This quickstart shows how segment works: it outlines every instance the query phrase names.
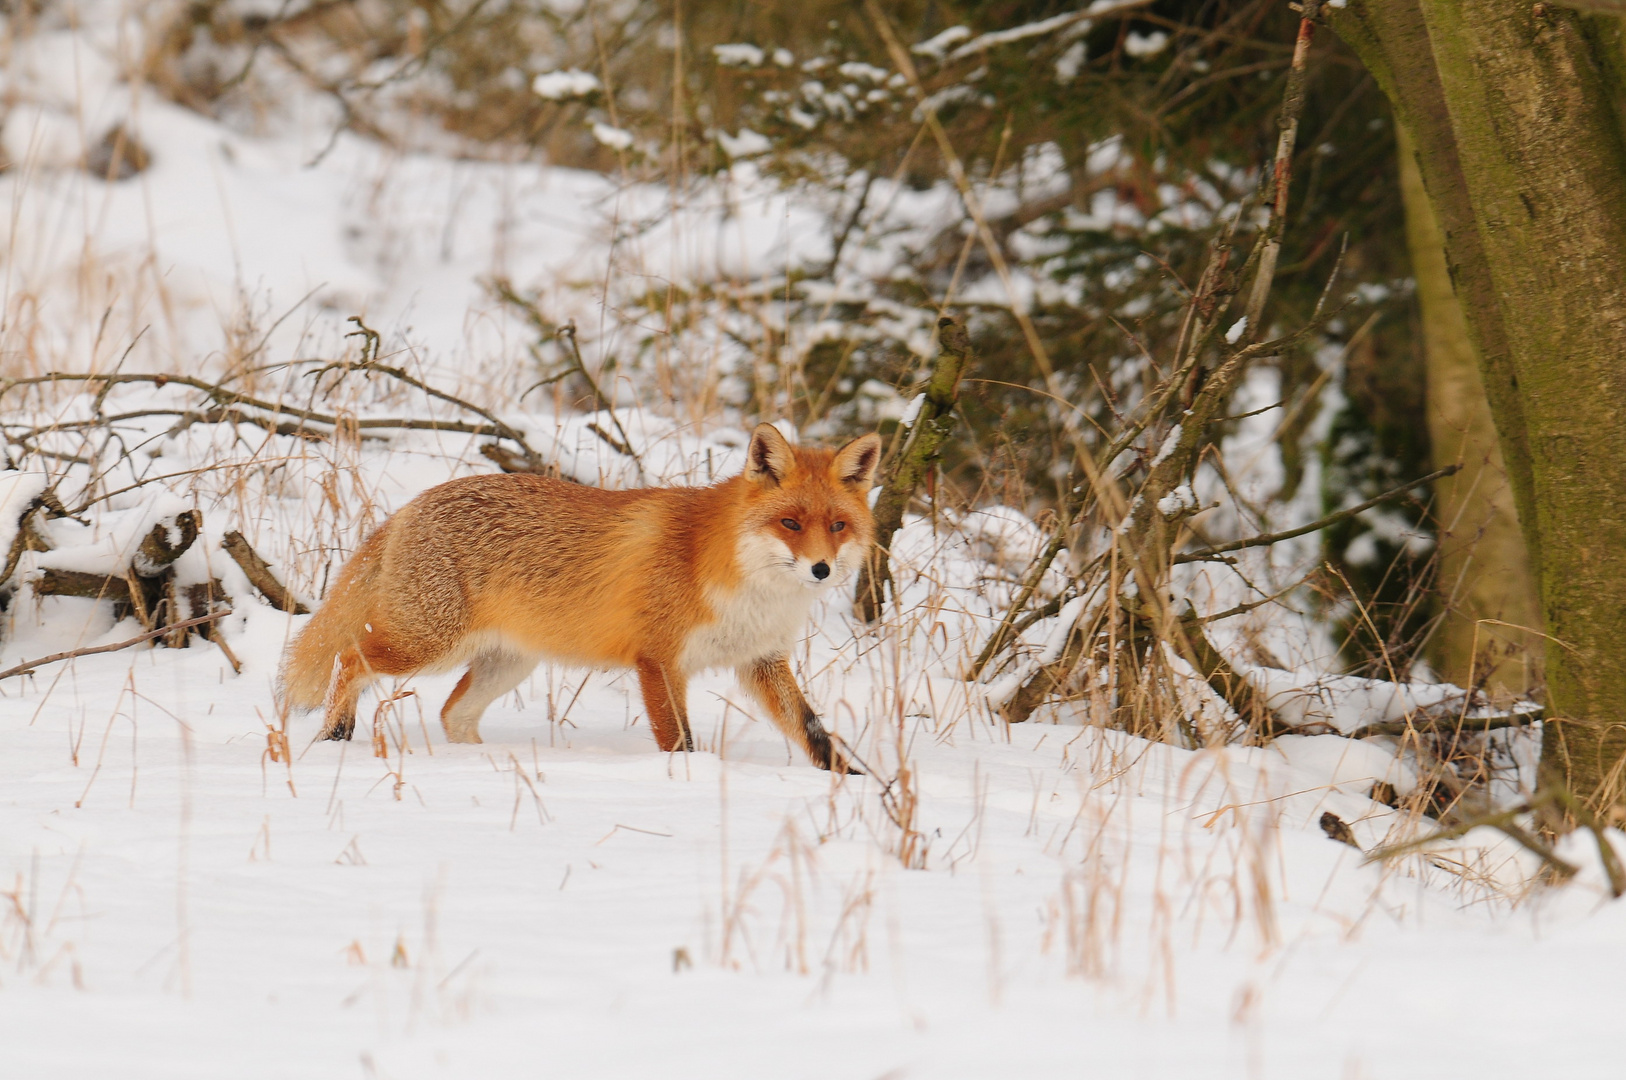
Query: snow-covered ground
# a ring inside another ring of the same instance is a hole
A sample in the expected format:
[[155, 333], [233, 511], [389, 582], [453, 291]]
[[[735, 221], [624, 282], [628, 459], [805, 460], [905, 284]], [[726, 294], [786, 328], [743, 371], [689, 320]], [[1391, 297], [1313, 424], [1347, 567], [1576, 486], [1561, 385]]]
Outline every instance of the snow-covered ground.
[[800, 666], [818, 708], [879, 773], [895, 773], [900, 730], [917, 798], [915, 863], [872, 778], [835, 779], [810, 767], [719, 678], [694, 687], [696, 753], [657, 753], [627, 676], [544, 671], [486, 718], [484, 746], [447, 746], [432, 721], [448, 679], [422, 680], [384, 723], [389, 757], [373, 757], [366, 718], [354, 744], [312, 743], [314, 720], [295, 723], [291, 764], [268, 757], [269, 682], [290, 618], [260, 606], [229, 633], [242, 675], [205, 645], [86, 658], [12, 686], [0, 707], [1, 1063], [16, 1077], [659, 1076], [731, 1077], [1250, 1076], [1609, 1075], [1601, 1053], [1618, 1025], [1614, 986], [1626, 941], [1626, 910], [1605, 900], [1598, 874], [1515, 906], [1440, 870], [1383, 870], [1320, 832], [1318, 815], [1332, 809], [1370, 846], [1395, 816], [1367, 799], [1374, 763], [1339, 736], [1282, 739], [1272, 748], [1189, 752], [1055, 719], [1000, 731], [965, 707], [963, 685], [940, 673], [919, 637], [911, 651], [865, 640], [833, 603]]
[[[1085, 725], [1080, 712], [1054, 708], [1007, 728], [959, 673], [986, 638], [1039, 533], [1013, 510], [909, 525], [898, 539], [901, 610], [877, 632], [856, 626], [840, 593], [822, 608], [797, 665], [812, 702], [875, 775], [837, 779], [811, 768], [720, 675], [693, 685], [694, 754], [658, 753], [628, 674], [543, 669], [486, 717], [483, 746], [446, 745], [434, 718], [454, 676], [413, 680], [387, 707], [368, 697], [354, 743], [315, 743], [316, 718], [295, 716], [282, 754], [271, 690], [280, 650], [302, 621], [263, 604], [219, 545], [236, 528], [305, 596], [382, 517], [437, 481], [492, 467], [469, 435], [425, 431], [318, 440], [151, 415], [120, 422], [120, 440], [88, 444], [71, 428], [39, 435], [43, 450], [0, 484], [25, 503], [47, 478], [74, 508], [92, 467], [110, 470], [96, 492], [167, 477], [38, 526], [54, 549], [21, 557], [0, 643], [0, 666], [139, 633], [100, 600], [34, 596], [26, 583], [46, 567], [122, 574], [133, 543], [166, 514], [197, 506], [204, 529], [181, 571], [221, 581], [234, 604], [220, 631], [243, 671], [209, 642], [90, 655], [0, 681], [0, 1077], [133, 1077], [1205, 1077], [1610, 1076], [1626, 924], [1581, 836], [1561, 850], [1583, 872], [1561, 889], [1536, 885], [1533, 861], [1494, 832], [1378, 866], [1319, 827], [1330, 810], [1366, 849], [1428, 827], [1368, 798], [1375, 782], [1410, 783], [1391, 742], [1318, 734], [1195, 752]], [[630, 282], [762, 276], [828, 243], [821, 213], [743, 180], [643, 229], [667, 203], [663, 193], [563, 169], [392, 153], [347, 134], [326, 155], [327, 113], [248, 135], [129, 88], [114, 60], [127, 45], [92, 23], [20, 39], [7, 70], [4, 375], [113, 368], [241, 377], [267, 394], [316, 394], [298, 361], [357, 356], [345, 318], [358, 313], [384, 333], [391, 362], [492, 407], [578, 480], [628, 485], [638, 472], [563, 401], [519, 394], [534, 381], [527, 326], [502, 311], [487, 283], [502, 276], [581, 329], [591, 358], [639, 348], [637, 319], [605, 302]], [[701, 482], [739, 469], [745, 435], [725, 409], [690, 410], [728, 375], [705, 351], [672, 353], [612, 390], [647, 479]], [[1346, 730], [1435, 702], [1448, 691], [1304, 675], [1326, 642], [1285, 616], [1261, 631], [1296, 672], [1251, 667], [1292, 717]], [[198, 404], [183, 386], [123, 385], [101, 401], [72, 389], [0, 397], [0, 420], [32, 424]], [[152, 167], [119, 184], [100, 183], [72, 166], [84, 144], [113, 122], [130, 123], [153, 153]], [[457, 415], [376, 376], [325, 383], [317, 404], [359, 415]], [[899, 312], [894, 329], [921, 352], [925, 312]], [[19, 507], [0, 497], [6, 544]], [[1241, 480], [1269, 484], [1268, 460]]]

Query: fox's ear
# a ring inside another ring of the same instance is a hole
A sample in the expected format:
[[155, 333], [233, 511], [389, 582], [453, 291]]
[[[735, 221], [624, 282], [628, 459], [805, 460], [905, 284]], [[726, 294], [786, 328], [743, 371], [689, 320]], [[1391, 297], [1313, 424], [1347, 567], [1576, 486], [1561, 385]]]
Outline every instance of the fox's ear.
[[831, 469], [841, 482], [866, 487], [872, 483], [882, 448], [881, 437], [871, 432], [848, 443], [837, 452], [832, 462]]
[[785, 436], [771, 424], [761, 423], [753, 431], [747, 451], [748, 461], [745, 474], [751, 481], [770, 487], [778, 485], [788, 476], [794, 464], [794, 453]]

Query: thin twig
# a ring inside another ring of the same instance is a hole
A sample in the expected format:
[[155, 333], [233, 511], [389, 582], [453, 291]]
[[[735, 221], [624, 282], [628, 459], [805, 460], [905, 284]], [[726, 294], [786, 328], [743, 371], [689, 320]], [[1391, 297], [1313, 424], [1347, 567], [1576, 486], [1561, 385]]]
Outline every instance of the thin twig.
[[172, 384], [199, 390], [223, 405], [239, 405], [277, 415], [285, 415], [337, 428], [342, 424], [364, 430], [385, 429], [444, 431], [509, 438], [507, 425], [478, 424], [448, 420], [408, 418], [368, 418], [350, 419], [284, 404], [265, 401], [192, 376], [169, 374], [122, 373], [108, 374], [53, 372], [41, 376], [0, 379], [0, 397], [14, 388], [60, 382], [85, 382], [146, 383], [161, 388]]
[[[540, 343], [552, 338], [556, 340], [563, 339], [568, 345], [570, 367], [528, 389], [524, 394], [574, 373], [583, 379], [593, 396], [597, 410], [607, 413], [620, 438], [620, 444], [593, 425], [594, 432], [608, 445], [633, 459], [641, 481], [645, 472], [642, 461], [608, 397], [603, 391], [598, 381], [586, 367], [579, 345], [576, 327], [572, 320], [558, 326], [550, 323], [541, 313], [536, 302], [520, 295], [506, 279], [496, 278], [490, 284], [499, 300], [519, 310], [537, 333]], [[533, 347], [533, 355], [541, 358]]]
[[1175, 556], [1173, 562], [1177, 564], [1208, 560], [1228, 552], [1270, 545], [1326, 528], [1355, 516], [1375, 506], [1402, 496], [1416, 486], [1449, 476], [1461, 470], [1462, 465], [1454, 464], [1385, 492], [1353, 507], [1338, 512], [1297, 528], [1235, 541], [1194, 552], [1183, 553]]
[[[575, 324], [571, 321], [558, 328], [556, 334], [568, 343], [576, 371], [587, 383], [601, 410], [608, 415], [620, 437], [622, 446], [617, 448], [634, 461], [641, 481], [644, 476], [644, 468], [640, 457], [634, 448], [633, 443], [617, 415], [612, 403], [603, 392], [597, 381], [587, 369], [584, 363], [580, 349]], [[616, 444], [600, 431], [596, 431], [612, 448]]]
[[497, 437], [508, 439], [518, 445], [529, 462], [534, 465], [542, 464], [540, 456], [530, 447], [523, 436], [491, 412], [467, 400], [438, 389], [411, 375], [402, 368], [384, 364], [379, 361], [381, 338], [378, 332], [367, 326], [359, 316], [351, 316], [348, 320], [360, 328], [345, 337], [359, 336], [363, 338], [363, 355], [360, 363], [351, 365], [332, 363], [306, 375], [319, 378], [329, 370], [337, 369], [380, 373], [396, 379], [419, 390], [428, 396], [447, 402], [483, 418], [491, 424]]
[[1289, 586], [1271, 595], [1256, 601], [1240, 604], [1216, 613], [1201, 616], [1198, 621], [1204, 624], [1223, 620], [1247, 613], [1277, 601], [1283, 596], [1302, 585], [1302, 581]]
[[[1066, 531], [1087, 504], [1087, 492], [1099, 491], [1100, 485], [1094, 479], [1087, 485], [1077, 484], [1075, 474], [1069, 477], [1064, 513], [1046, 546], [1024, 576], [1022, 587], [993, 636], [967, 671], [966, 680], [975, 680], [997, 652], [1015, 639], [1012, 630], [1018, 617], [1029, 603], [1045, 573], [1066, 546]], [[1228, 383], [1250, 361], [1278, 355], [1298, 345], [1335, 313], [1320, 313], [1317, 319], [1284, 337], [1265, 342], [1256, 342], [1232, 354], [1215, 372], [1214, 378]], [[1087, 471], [1099, 479], [1119, 453], [1130, 447], [1121, 435]], [[1179, 383], [1192, 369], [1189, 365], [1180, 369], [1164, 385], [1159, 410], [1167, 405]], [[1173, 563], [1196, 561], [1197, 555], [1174, 557]], [[1133, 430], [1137, 436], [1147, 425], [1142, 423]], [[1365, 506], [1352, 509], [1351, 513], [1359, 512]]]
[[1027, 571], [1017, 596], [1009, 606], [1002, 620], [964, 675], [966, 681], [976, 681], [990, 661], [1009, 643], [1017, 638], [1029, 626], [1040, 619], [1058, 613], [1063, 605], [1060, 597], [1055, 598], [1025, 619], [1019, 618], [1039, 587], [1046, 573], [1066, 543], [1067, 534], [1071, 521], [1067, 513], [1070, 508], [1065, 500], [1056, 526], [1045, 548]]
[[1510, 808], [1461, 820], [1423, 837], [1397, 844], [1381, 847], [1368, 854], [1365, 862], [1376, 862], [1419, 851], [1431, 844], [1460, 838], [1478, 827], [1489, 827], [1500, 831], [1539, 857], [1561, 879], [1571, 878], [1579, 872], [1579, 868], [1561, 858], [1548, 846], [1516, 823], [1518, 818], [1555, 800], [1549, 792], [1541, 792], [1525, 802]]

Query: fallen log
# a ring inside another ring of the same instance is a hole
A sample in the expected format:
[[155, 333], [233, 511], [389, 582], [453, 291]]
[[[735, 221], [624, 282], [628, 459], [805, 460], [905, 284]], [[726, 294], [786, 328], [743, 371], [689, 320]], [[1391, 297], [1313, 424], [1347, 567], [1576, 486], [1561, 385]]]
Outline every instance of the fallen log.
[[30, 582], [36, 595], [70, 596], [97, 599], [108, 599], [133, 607], [128, 580], [122, 577], [48, 567]]
[[36, 523], [36, 519], [45, 507], [41, 500], [35, 500], [20, 516], [18, 530], [5, 561], [4, 568], [0, 570], [0, 582], [9, 581], [19, 564], [24, 553], [28, 551], [41, 552], [51, 550], [51, 545]]
[[123, 575], [106, 575], [46, 566], [30, 584], [37, 596], [67, 596], [113, 601], [115, 618], [134, 616], [148, 632], [161, 633], [163, 645], [174, 648], [185, 647], [190, 628], [199, 627], [204, 639], [218, 642], [209, 619], [197, 620], [230, 610], [230, 599], [218, 580], [183, 585], [177, 584], [174, 565], [201, 534], [202, 514], [194, 508], [157, 523], [142, 540]]
[[309, 614], [310, 609], [304, 604], [278, 580], [268, 564], [252, 547], [241, 532], [234, 530], [226, 534], [222, 546], [243, 571], [250, 582], [273, 606], [296, 615]]
[[[231, 607], [231, 597], [227, 595], [221, 582], [217, 578], [209, 581], [193, 583], [185, 586], [186, 616], [190, 619], [223, 610], [229, 611]], [[198, 633], [207, 640], [215, 640], [213, 624], [204, 624]]]
[[[193, 509], [178, 514], [170, 521], [159, 521], [141, 542], [132, 558], [132, 567], [139, 576], [146, 578], [157, 577], [166, 571], [196, 540], [202, 525], [201, 511]], [[172, 540], [172, 528], [176, 535]]]

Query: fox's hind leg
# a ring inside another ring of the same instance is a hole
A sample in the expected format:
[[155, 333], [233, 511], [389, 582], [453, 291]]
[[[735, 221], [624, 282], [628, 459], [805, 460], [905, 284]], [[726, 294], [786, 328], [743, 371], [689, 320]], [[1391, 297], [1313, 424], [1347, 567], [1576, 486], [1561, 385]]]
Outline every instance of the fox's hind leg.
[[668, 752], [679, 750], [692, 751], [693, 744], [686, 711], [686, 676], [675, 667], [650, 660], [640, 660], [637, 665], [641, 688], [652, 731], [661, 750]]
[[356, 719], [357, 702], [361, 692], [381, 676], [409, 675], [423, 667], [434, 653], [421, 647], [406, 647], [381, 635], [372, 634], [369, 626], [369, 636], [335, 655], [324, 704], [324, 723], [319, 738], [333, 740], [348, 740], [352, 737]]
[[787, 658], [782, 656], [763, 659], [738, 668], [738, 676], [742, 684], [769, 712], [776, 725], [794, 742], [802, 747], [816, 767], [841, 773], [861, 773], [859, 769], [833, 746], [828, 733], [798, 687]]
[[497, 650], [477, 655], [443, 706], [441, 719], [448, 741], [456, 743], [481, 743], [477, 725], [483, 713], [490, 704], [519, 685], [537, 665], [538, 657]]
[[356, 716], [356, 706], [360, 693], [375, 676], [358, 649], [350, 648], [336, 655], [324, 701], [324, 723], [318, 738], [328, 740], [348, 740], [352, 737]]

